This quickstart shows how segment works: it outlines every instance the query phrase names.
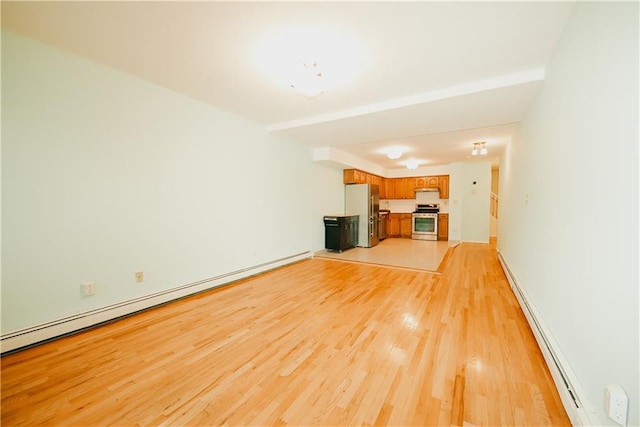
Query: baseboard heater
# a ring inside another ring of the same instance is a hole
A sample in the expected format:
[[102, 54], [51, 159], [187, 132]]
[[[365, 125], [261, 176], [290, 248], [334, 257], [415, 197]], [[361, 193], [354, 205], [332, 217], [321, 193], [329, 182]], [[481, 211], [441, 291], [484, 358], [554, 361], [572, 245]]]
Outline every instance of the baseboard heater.
[[583, 395], [576, 386], [577, 382], [566, 359], [562, 356], [557, 345], [532, 304], [531, 304], [527, 295], [510, 269], [502, 253], [498, 252], [498, 257], [503, 270], [530, 326], [551, 373], [565, 409], [571, 421], [573, 426], [592, 426], [600, 424], [597, 414], [587, 405], [582, 402], [579, 396]]
[[308, 251], [256, 265], [166, 290], [84, 312], [3, 334], [0, 338], [0, 347], [3, 355], [92, 327], [185, 297], [221, 286], [276, 268], [312, 257], [312, 253]]

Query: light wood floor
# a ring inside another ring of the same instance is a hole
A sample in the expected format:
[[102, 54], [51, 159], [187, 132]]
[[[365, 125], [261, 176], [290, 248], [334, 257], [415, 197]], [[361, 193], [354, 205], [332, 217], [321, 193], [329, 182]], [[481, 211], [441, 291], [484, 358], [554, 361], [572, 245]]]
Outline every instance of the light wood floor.
[[102, 327], [4, 357], [2, 361], [2, 425], [92, 425], [194, 425], [295, 425], [496, 426], [501, 425], [570, 426], [569, 422], [531, 332], [501, 270], [492, 244], [462, 244], [453, 251], [441, 275], [317, 258], [275, 270], [230, 286], [151, 310]]

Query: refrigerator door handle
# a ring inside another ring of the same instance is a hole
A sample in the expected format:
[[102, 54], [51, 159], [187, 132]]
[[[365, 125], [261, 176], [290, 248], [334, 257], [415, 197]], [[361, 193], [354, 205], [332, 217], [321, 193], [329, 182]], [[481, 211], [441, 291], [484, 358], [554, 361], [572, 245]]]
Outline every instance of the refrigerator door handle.
[[369, 211], [369, 215], [370, 219], [373, 219], [374, 213], [374, 197], [372, 194], [370, 197]]
[[374, 236], [374, 229], [375, 231], [374, 222], [374, 216], [373, 218], [374, 210], [374, 195], [370, 195], [369, 200], [369, 230], [369, 236], [372, 237]]

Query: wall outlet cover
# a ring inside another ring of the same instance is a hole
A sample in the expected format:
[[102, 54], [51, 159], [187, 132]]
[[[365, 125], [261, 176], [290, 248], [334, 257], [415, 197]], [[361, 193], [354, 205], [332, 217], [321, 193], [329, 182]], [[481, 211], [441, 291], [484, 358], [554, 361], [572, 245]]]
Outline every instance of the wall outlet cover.
[[96, 292], [96, 286], [95, 282], [91, 281], [86, 281], [81, 284], [81, 289], [82, 295], [86, 296], [90, 296], [95, 294]]
[[628, 398], [622, 387], [616, 384], [605, 386], [604, 397], [604, 405], [606, 414], [617, 423], [623, 426], [626, 426], [628, 407]]

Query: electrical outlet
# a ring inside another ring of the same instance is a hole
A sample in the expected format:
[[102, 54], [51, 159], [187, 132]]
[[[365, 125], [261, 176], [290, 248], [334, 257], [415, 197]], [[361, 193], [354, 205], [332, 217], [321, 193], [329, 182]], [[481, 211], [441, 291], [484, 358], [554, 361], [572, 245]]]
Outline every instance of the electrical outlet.
[[81, 285], [81, 289], [82, 295], [86, 296], [90, 296], [95, 294], [96, 292], [96, 286], [95, 282], [91, 281], [86, 281], [88, 282], [83, 282]]
[[142, 271], [140, 271], [135, 273], [135, 278], [137, 283], [142, 283], [144, 279], [144, 275]]
[[609, 417], [622, 426], [626, 426], [628, 407], [628, 397], [620, 385], [615, 384], [613, 385], [609, 385], [605, 387], [604, 399], [605, 411]]

